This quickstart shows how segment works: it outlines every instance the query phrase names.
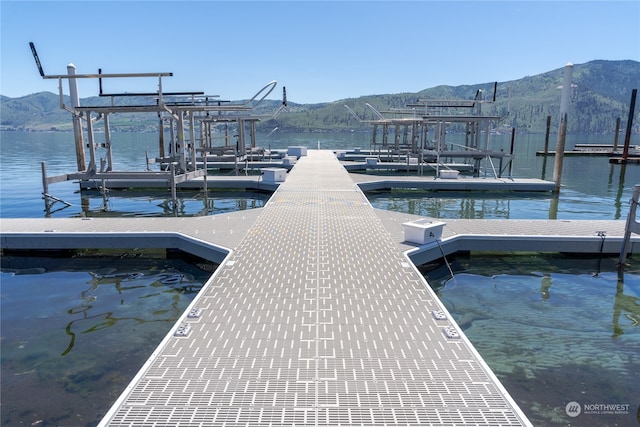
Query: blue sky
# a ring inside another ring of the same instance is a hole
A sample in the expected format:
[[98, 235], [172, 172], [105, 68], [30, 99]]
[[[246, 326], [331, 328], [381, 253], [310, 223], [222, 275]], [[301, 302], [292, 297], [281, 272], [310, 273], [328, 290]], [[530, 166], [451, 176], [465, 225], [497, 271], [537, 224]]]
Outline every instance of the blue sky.
[[[164, 91], [201, 91], [232, 100], [250, 97], [270, 81], [278, 80], [278, 87], [269, 98], [278, 98], [284, 85], [290, 101], [301, 103], [327, 102], [366, 95], [418, 91], [439, 85], [459, 85], [513, 80], [563, 67], [568, 62], [579, 64], [598, 59], [616, 60], [629, 59], [640, 61], [640, 0], [617, 1], [305, 1], [41, 1], [0, 1], [0, 94], [14, 98], [42, 91], [58, 92], [57, 80], [41, 80], [27, 43], [34, 42], [46, 74], [66, 74], [66, 64], [75, 63], [78, 73], [96, 73], [99, 67], [106, 73], [135, 72], [174, 72], [174, 76], [163, 80]], [[157, 79], [130, 79], [105, 81], [105, 92], [156, 91]], [[80, 87], [81, 98], [97, 94], [97, 81], [84, 81]]]

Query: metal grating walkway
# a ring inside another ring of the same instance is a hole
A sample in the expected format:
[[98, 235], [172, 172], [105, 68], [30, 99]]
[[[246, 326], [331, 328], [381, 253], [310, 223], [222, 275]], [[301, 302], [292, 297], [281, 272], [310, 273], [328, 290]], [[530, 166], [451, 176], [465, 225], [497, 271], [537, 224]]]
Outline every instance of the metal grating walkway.
[[415, 269], [398, 250], [398, 246], [359, 189], [330, 151], [313, 151], [299, 161], [235, 249], [191, 306], [202, 310], [198, 317], [182, 319], [189, 327], [186, 336], [167, 336], [100, 425], [121, 426], [162, 425], [187, 426], [418, 426], [441, 425], [529, 425], [527, 420], [465, 338], [456, 334], [449, 319], [437, 319], [443, 307]]

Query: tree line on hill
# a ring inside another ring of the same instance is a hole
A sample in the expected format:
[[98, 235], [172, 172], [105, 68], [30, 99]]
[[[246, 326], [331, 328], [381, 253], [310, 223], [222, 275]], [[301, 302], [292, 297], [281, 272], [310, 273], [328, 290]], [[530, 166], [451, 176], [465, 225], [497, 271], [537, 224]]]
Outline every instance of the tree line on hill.
[[[389, 112], [415, 102], [419, 99], [461, 99], [472, 100], [479, 89], [483, 91], [485, 100], [493, 98], [494, 82], [469, 85], [453, 86], [439, 86], [412, 93], [376, 95], [339, 100], [330, 103], [310, 104], [288, 103], [287, 109], [275, 118], [261, 120], [257, 129], [267, 132], [278, 126], [278, 132], [366, 131], [371, 129], [370, 125], [358, 122], [345, 108], [346, 104], [362, 119], [375, 119], [374, 114], [365, 104], [371, 105], [386, 116], [392, 116]], [[640, 62], [629, 60], [612, 61], [596, 60], [574, 66], [572, 94], [568, 116], [568, 132], [576, 134], [611, 134], [615, 132], [616, 121], [619, 117], [624, 131], [628, 118], [632, 90], [640, 87]], [[544, 133], [546, 129], [547, 115], [552, 117], [552, 131], [556, 131], [559, 113], [560, 95], [564, 69], [560, 68], [548, 72], [511, 81], [497, 83], [495, 102], [483, 104], [483, 114], [503, 117], [496, 127], [505, 131], [515, 128], [518, 133]], [[59, 108], [58, 95], [47, 91], [17, 98], [0, 97], [0, 128], [6, 130], [67, 131], [71, 129], [70, 113]], [[153, 114], [131, 114], [121, 113], [113, 116], [111, 122], [113, 131], [157, 131], [157, 116]], [[279, 106], [280, 101], [265, 100], [254, 113], [267, 115]], [[108, 98], [90, 97], [81, 99], [81, 105], [106, 105]], [[640, 108], [636, 108], [633, 133], [640, 133]], [[129, 96], [124, 101], [134, 106], [142, 100]]]

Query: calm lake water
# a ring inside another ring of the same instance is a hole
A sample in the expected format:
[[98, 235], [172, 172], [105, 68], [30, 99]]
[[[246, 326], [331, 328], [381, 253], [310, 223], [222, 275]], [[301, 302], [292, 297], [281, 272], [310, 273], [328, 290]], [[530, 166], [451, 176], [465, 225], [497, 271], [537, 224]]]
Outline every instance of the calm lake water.
[[[452, 281], [442, 267], [426, 276], [492, 369], [536, 425], [635, 425], [639, 401], [640, 272], [629, 272], [621, 291], [613, 273], [615, 260], [578, 260], [554, 256], [506, 257], [500, 254], [482, 259], [476, 254], [455, 260], [456, 280]], [[73, 425], [95, 425], [181, 313], [209, 274], [197, 278], [197, 268], [154, 261], [127, 265], [93, 260], [89, 266], [63, 265], [52, 267], [41, 259], [18, 268], [3, 261], [1, 279], [2, 327], [2, 424]], [[640, 183], [640, 165], [610, 165], [605, 157], [567, 157], [564, 162], [563, 189], [557, 199], [548, 194], [438, 193], [410, 191], [375, 192], [368, 195], [374, 207], [443, 218], [625, 219], [634, 185]], [[49, 175], [74, 171], [75, 159], [71, 134], [1, 132], [0, 137], [0, 218], [45, 217], [39, 162], [46, 161]], [[80, 193], [76, 183], [52, 184], [49, 192], [73, 205], [52, 213], [51, 217], [176, 215], [165, 207], [169, 194], [161, 191], [135, 195], [114, 191], [105, 212], [100, 194]], [[261, 193], [210, 191], [207, 204], [199, 192], [182, 192], [180, 215], [205, 215], [263, 206], [269, 196]], [[369, 148], [369, 134], [350, 133], [276, 134], [257, 138], [265, 148], [284, 148], [295, 145], [326, 149]], [[534, 155], [544, 147], [542, 135], [517, 136], [513, 177], [551, 179], [553, 159]], [[115, 169], [145, 170], [145, 150], [153, 156], [157, 148], [154, 134], [113, 134]], [[590, 414], [572, 420], [563, 408], [571, 400], [584, 404], [630, 404], [629, 414], [611, 416]], [[613, 136], [591, 137], [569, 136], [568, 147], [576, 143], [612, 143]], [[509, 150], [510, 135], [496, 135], [493, 148]], [[176, 286], [175, 277], [189, 278]], [[116, 349], [118, 354], [109, 356], [107, 349]], [[99, 337], [98, 344], [91, 344], [91, 337]], [[122, 346], [123, 336], [131, 342]]]
[[[421, 191], [395, 191], [369, 194], [370, 200], [375, 207], [443, 218], [582, 219], [616, 219], [625, 217], [633, 186], [640, 182], [640, 165], [610, 165], [606, 157], [567, 157], [564, 162], [563, 189], [558, 198], [545, 194], [437, 193]], [[45, 160], [49, 176], [75, 171], [75, 157], [73, 136], [69, 133], [0, 132], [0, 217], [45, 217], [40, 163]], [[199, 192], [180, 192], [181, 209], [176, 213], [167, 208], [168, 192], [156, 191], [133, 195], [132, 192], [110, 192], [106, 213], [103, 207], [103, 198], [98, 192], [79, 194], [78, 185], [72, 182], [52, 184], [49, 193], [73, 205], [52, 213], [51, 217], [70, 217], [84, 215], [97, 216], [113, 215], [122, 216], [160, 216], [213, 214], [263, 206], [268, 198], [268, 194], [246, 191], [210, 191], [207, 204]], [[333, 150], [357, 147], [370, 148], [370, 133], [324, 133], [286, 134], [276, 132], [270, 135], [257, 135], [258, 144], [266, 148], [283, 148], [296, 145]], [[158, 152], [156, 135], [151, 133], [112, 133], [114, 169], [119, 170], [146, 170], [145, 153], [152, 157]], [[535, 155], [536, 151], [544, 149], [544, 135], [521, 135], [516, 137], [513, 177], [552, 179], [554, 159]], [[566, 148], [571, 148], [576, 143], [613, 143], [613, 136], [581, 136], [569, 135]], [[511, 135], [496, 135], [491, 137], [491, 149], [509, 151]], [[448, 140], [462, 142], [462, 135], [448, 135]], [[104, 150], [98, 150], [97, 157], [104, 157]], [[638, 135], [633, 135], [632, 144], [637, 143]], [[553, 148], [556, 138], [552, 135], [551, 139]]]
[[[470, 340], [535, 426], [630, 426], [639, 424], [640, 398], [640, 270], [636, 269], [625, 274], [623, 283], [618, 281], [615, 258], [573, 258], [556, 254], [472, 254], [468, 256], [450, 257], [455, 276], [452, 280], [448, 268], [441, 266], [435, 269], [423, 268], [424, 275]], [[584, 405], [597, 404], [615, 404], [628, 405], [625, 414], [584, 413], [575, 418], [569, 417], [565, 409], [567, 404], [573, 401]]]

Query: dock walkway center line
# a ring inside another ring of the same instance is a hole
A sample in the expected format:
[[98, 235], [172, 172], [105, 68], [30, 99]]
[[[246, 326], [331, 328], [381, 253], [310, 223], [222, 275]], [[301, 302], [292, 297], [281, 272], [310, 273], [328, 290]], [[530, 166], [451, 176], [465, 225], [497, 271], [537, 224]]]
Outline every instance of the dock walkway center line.
[[312, 151], [301, 159], [252, 224], [246, 234], [187, 310], [200, 313], [194, 318], [183, 316], [179, 330], [188, 333], [168, 335], [101, 422], [105, 426], [173, 425], [178, 426], [384, 426], [473, 425], [531, 425], [463, 334], [459, 335], [442, 304], [406, 257], [398, 251], [398, 245], [368, 202], [330, 151]]

